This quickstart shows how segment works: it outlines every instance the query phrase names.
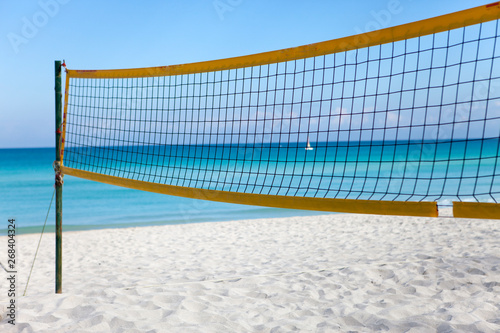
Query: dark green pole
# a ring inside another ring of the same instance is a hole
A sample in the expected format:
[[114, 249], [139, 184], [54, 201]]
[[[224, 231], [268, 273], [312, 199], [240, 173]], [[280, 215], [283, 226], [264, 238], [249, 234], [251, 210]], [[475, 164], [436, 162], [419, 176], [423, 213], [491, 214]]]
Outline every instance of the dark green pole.
[[61, 135], [62, 113], [62, 103], [61, 80], [61, 61], [55, 61], [55, 115], [56, 137], [56, 152], [55, 173], [56, 209], [56, 272], [55, 293], [62, 293], [62, 182], [62, 177], [60, 172], [61, 154]]

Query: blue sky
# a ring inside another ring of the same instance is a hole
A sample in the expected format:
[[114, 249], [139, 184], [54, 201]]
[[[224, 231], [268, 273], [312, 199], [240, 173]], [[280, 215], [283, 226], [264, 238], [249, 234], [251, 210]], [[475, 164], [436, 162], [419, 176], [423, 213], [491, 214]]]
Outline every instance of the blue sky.
[[178, 64], [244, 55], [313, 43], [432, 17], [485, 4], [492, 1], [461, 0], [457, 1], [397, 0], [320, 1], [208, 0], [176, 1], [58, 0], [0, 0], [0, 9], [0, 148], [39, 147], [54, 147], [54, 60], [65, 59], [69, 69], [104, 69], [158, 66]]

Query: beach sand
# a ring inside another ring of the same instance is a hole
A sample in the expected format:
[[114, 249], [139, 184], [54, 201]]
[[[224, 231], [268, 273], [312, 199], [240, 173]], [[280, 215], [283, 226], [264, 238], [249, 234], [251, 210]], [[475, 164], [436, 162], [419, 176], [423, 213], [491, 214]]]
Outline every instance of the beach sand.
[[[500, 221], [444, 218], [422, 218], [337, 214], [319, 216], [85, 231], [63, 233], [63, 294], [54, 294], [54, 233], [44, 235], [26, 296], [22, 296], [39, 237], [33, 234], [17, 236], [18, 256], [18, 271], [16, 327], [7, 323], [7, 272], [1, 272], [0, 332], [338, 332], [369, 332], [373, 331], [408, 332], [500, 332]], [[7, 237], [0, 237], [0, 262], [6, 264]]]

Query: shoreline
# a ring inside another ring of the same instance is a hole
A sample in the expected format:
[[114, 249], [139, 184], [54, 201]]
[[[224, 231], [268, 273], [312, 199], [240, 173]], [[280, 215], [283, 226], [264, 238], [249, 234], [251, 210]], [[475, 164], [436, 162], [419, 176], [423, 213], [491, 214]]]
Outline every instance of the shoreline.
[[[234, 222], [252, 220], [290, 218], [329, 215], [343, 214], [344, 213], [332, 212], [310, 211], [289, 209], [271, 208], [265, 207], [265, 209], [274, 210], [280, 210], [289, 211], [286, 216], [279, 216], [261, 217], [258, 212], [255, 217], [248, 217], [246, 218], [240, 217], [236, 219], [228, 217], [224, 218], [192, 219], [194, 218], [163, 221], [132, 222], [120, 223], [98, 224], [65, 224], [63, 219], [63, 234], [67, 232], [89, 231], [96, 230], [106, 230], [149, 227], [160, 226], [182, 225], [189, 224]], [[40, 235], [44, 225], [36, 225], [38, 226], [16, 227], [16, 235]], [[54, 221], [51, 221], [51, 223], [45, 226], [44, 234], [49, 233], [55, 233], [55, 228]], [[0, 237], [4, 237], [7, 236], [7, 229], [0, 229]], [[255, 212], [249, 211], [250, 215]], [[266, 214], [270, 215], [274, 214]]]
[[[340, 331], [372, 331], [376, 330], [422, 332], [430, 330], [445, 331], [500, 331], [500, 289], [500, 226], [497, 221], [443, 218], [430, 218], [340, 214], [186, 224], [65, 232], [63, 238], [63, 294], [54, 295], [54, 237], [44, 237], [26, 296], [16, 298], [19, 306], [17, 331], [30, 332], [104, 332], [108, 331], [145, 332], [231, 332]], [[39, 236], [34, 233], [17, 236], [20, 255], [18, 291], [23, 292]], [[0, 306], [1, 326], [6, 326], [5, 301]], [[5, 291], [6, 273], [2, 271], [0, 284]], [[6, 258], [2, 248], [0, 262]], [[0, 243], [6, 241], [6, 236], [0, 236]]]
[[[229, 222], [234, 222], [252, 220], [283, 219], [301, 217], [308, 217], [328, 215], [336, 215], [340, 214], [347, 215], [361, 215], [357, 214], [334, 212], [310, 211], [287, 209], [283, 209], [290, 211], [290, 216], [277, 216], [265, 217], [257, 216], [249, 218], [243, 218], [233, 219], [229, 218], [223, 219], [218, 218], [208, 219], [192, 219], [186, 220], [182, 219], [170, 221], [151, 221], [138, 223], [138, 222], [115, 223], [103, 224], [94, 224], [90, 225], [80, 224], [76, 225], [72, 224], [63, 224], [63, 233], [71, 232], [116, 229], [139, 228], [146, 227], [165, 226], [191, 224]], [[16, 227], [16, 235], [40, 235], [44, 225], [37, 226]], [[439, 208], [439, 218], [453, 218], [453, 208], [449, 206]], [[51, 233], [55, 233], [55, 226], [52, 221], [45, 228], [44, 234]], [[7, 229], [0, 229], [0, 237], [7, 236]], [[398, 217], [394, 215], [386, 215], [389, 217]], [[301, 214], [293, 215], [296, 212], [301, 212]], [[272, 210], [277, 208], [268, 208]], [[364, 214], [369, 216], [371, 214]]]

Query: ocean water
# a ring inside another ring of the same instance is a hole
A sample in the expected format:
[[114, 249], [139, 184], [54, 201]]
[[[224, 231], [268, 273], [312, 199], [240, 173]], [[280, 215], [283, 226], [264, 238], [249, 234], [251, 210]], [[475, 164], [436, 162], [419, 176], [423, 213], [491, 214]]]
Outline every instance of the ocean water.
[[[70, 176], [65, 176], [63, 191], [63, 231], [154, 225], [175, 224], [265, 218], [323, 214], [319, 212], [258, 207], [205, 201], [145, 192], [98, 183]], [[55, 156], [55, 148], [38, 148], [36, 149], [0, 149], [0, 234], [6, 234], [7, 221], [10, 217], [16, 219], [18, 233], [40, 232], [44, 223], [54, 188], [54, 172], [52, 166]], [[53, 201], [45, 232], [54, 230], [55, 220], [55, 203]]]
[[72, 145], [65, 149], [64, 164], [69, 167], [119, 177], [170, 185], [237, 192], [278, 195], [349, 199], [415, 201], [437, 201], [441, 205], [451, 205], [455, 200], [494, 201], [500, 199], [500, 162], [499, 155], [500, 143], [498, 137], [473, 140], [437, 141], [383, 141], [361, 142], [316, 142], [313, 150], [305, 150], [305, 144], [218, 145], [109, 146], [91, 147]]
[[[500, 202], [500, 142], [497, 137], [482, 140], [427, 142], [316, 143], [313, 150], [304, 150], [305, 143], [285, 146], [272, 144], [256, 146], [202, 145], [103, 147], [66, 147], [63, 165], [98, 173], [157, 183], [237, 192], [316, 197], [383, 200], [437, 201], [440, 206], [449, 206], [455, 201]], [[98, 183], [65, 175], [63, 191], [63, 230], [72, 230], [151, 225], [189, 223], [324, 214], [319, 212], [269, 208], [197, 200], [145, 192]], [[55, 156], [54, 148], [41, 149], [0, 149], [0, 216], [6, 227], [8, 218], [15, 218], [20, 232], [38, 232], [43, 224], [53, 191], [54, 177], [52, 166]], [[48, 220], [49, 230], [53, 230], [55, 217], [53, 208]]]

